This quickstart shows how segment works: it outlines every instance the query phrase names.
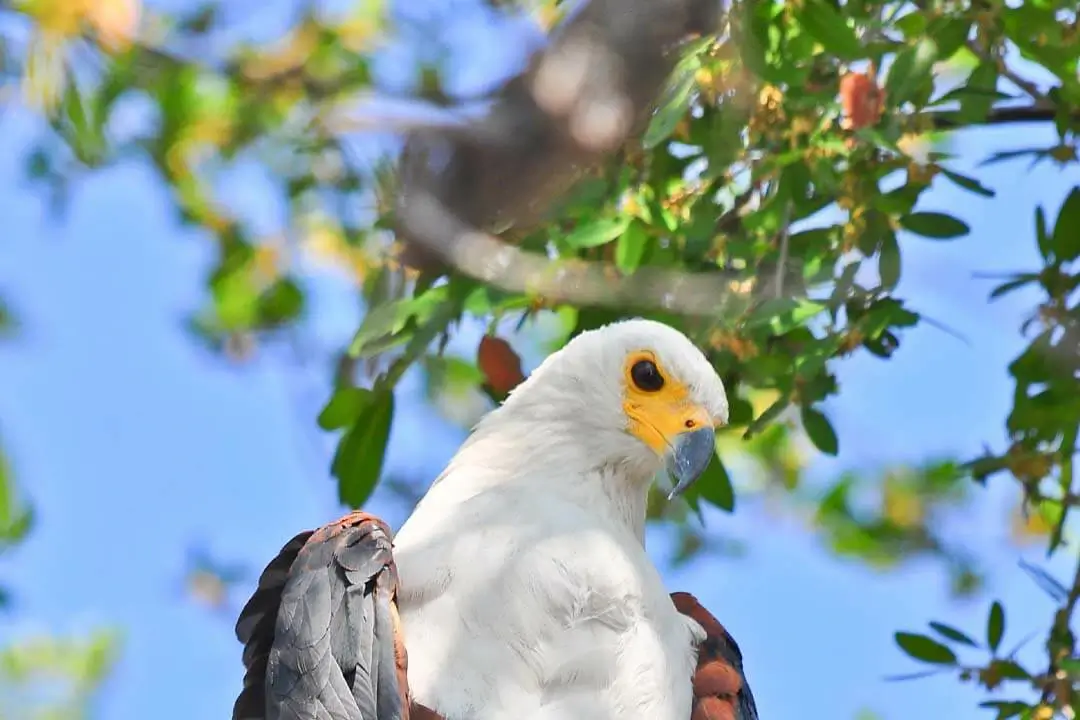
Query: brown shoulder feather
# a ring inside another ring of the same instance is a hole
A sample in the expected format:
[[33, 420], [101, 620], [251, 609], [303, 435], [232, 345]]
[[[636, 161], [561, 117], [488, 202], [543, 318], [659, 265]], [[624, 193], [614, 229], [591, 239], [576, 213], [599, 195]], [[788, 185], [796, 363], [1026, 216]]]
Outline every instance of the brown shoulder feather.
[[699, 648], [697, 668], [693, 679], [694, 691], [694, 704], [691, 720], [759, 720], [755, 702], [744, 672], [741, 652], [735, 641], [718, 620], [702, 606], [693, 595], [683, 592], [675, 592], [670, 595], [678, 611], [694, 619], [703, 627], [707, 636]]

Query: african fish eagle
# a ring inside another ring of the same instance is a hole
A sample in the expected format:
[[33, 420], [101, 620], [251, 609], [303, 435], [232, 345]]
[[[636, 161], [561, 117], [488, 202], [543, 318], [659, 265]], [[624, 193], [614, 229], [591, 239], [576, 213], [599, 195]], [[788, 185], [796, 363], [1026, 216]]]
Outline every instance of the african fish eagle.
[[582, 333], [552, 355], [477, 425], [395, 536], [380, 518], [358, 511], [319, 529], [296, 535], [267, 567], [236, 625], [247, 673], [232, 720], [758, 720], [738, 646], [721, 624], [688, 593], [669, 593], [645, 550], [646, 498], [652, 481], [666, 468], [679, 494], [701, 475], [715, 453], [715, 427], [727, 421], [728, 405], [724, 385], [702, 352], [683, 333], [657, 322], [634, 318]]

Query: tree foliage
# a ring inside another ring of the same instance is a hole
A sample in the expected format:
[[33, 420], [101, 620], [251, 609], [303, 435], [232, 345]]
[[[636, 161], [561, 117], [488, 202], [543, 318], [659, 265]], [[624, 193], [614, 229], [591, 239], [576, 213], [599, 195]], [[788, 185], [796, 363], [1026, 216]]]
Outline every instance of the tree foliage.
[[[4, 22], [30, 32], [2, 34], [3, 68], [42, 117], [41, 141], [26, 157], [27, 173], [61, 206], [67, 188], [89, 172], [119, 162], [147, 162], [169, 189], [179, 223], [197, 228], [218, 253], [206, 283], [206, 303], [188, 323], [197, 339], [235, 361], [286, 336], [308, 318], [302, 257], [316, 257], [348, 273], [367, 312], [351, 343], [335, 353], [332, 391], [317, 425], [341, 435], [331, 466], [343, 504], [361, 506], [379, 485], [394, 409], [395, 386], [409, 368], [422, 367], [435, 394], [472, 391], [497, 401], [523, 376], [513, 333], [542, 325], [556, 346], [575, 334], [631, 313], [678, 326], [701, 345], [729, 388], [733, 412], [715, 463], [686, 508], [654, 503], [649, 512], [679, 535], [678, 561], [708, 545], [693, 513], [702, 502], [732, 512], [738, 499], [724, 460], [736, 449], [753, 457], [768, 489], [814, 511], [816, 529], [835, 551], [884, 567], [924, 555], [946, 560], [958, 592], [977, 588], [977, 570], [937, 529], [939, 514], [995, 475], [1010, 479], [1050, 553], [1063, 547], [1069, 513], [1080, 501], [1073, 477], [1080, 412], [1080, 184], [1059, 207], [1039, 208], [1029, 237], [1042, 259], [1041, 267], [1019, 268], [990, 293], [990, 301], [1022, 287], [1037, 287], [1043, 298], [1020, 329], [1029, 345], [1008, 367], [1016, 391], [1005, 423], [1010, 443], [975, 457], [949, 458], [872, 477], [842, 475], [823, 487], [808, 487], [801, 471], [803, 441], [832, 456], [844, 448], [821, 403], [839, 392], [838, 361], [860, 352], [889, 359], [922, 316], [896, 291], [910, 244], [950, 241], [970, 233], [962, 208], [944, 212], [923, 207], [926, 192], [945, 183], [988, 198], [996, 191], [957, 170], [940, 143], [949, 133], [991, 125], [1041, 123], [1054, 127], [1057, 140], [1047, 147], [1018, 146], [985, 160], [1055, 163], [1076, 173], [1080, 102], [1080, 6], [1076, 1], [928, 0], [911, 3], [848, 0], [734, 1], [719, 18], [703, 3], [671, 1], [654, 7], [686, 10], [686, 22], [660, 51], [634, 36], [601, 35], [629, 73], [589, 76], [601, 61], [586, 52], [580, 68], [592, 107], [543, 86], [544, 62], [535, 62], [496, 91], [491, 115], [464, 120], [435, 40], [414, 68], [411, 113], [388, 116], [355, 100], [388, 90], [376, 72], [381, 51], [426, 30], [419, 15], [360, 0], [337, 12], [301, 5], [292, 29], [272, 42], [235, 40], [226, 3], [207, 2], [164, 16], [126, 0], [7, 3]], [[1059, 580], [1032, 566], [1028, 571], [1054, 600], [1043, 666], [1024, 668], [1002, 650], [1007, 608], [992, 604], [984, 630], [931, 623], [928, 633], [899, 632], [896, 643], [912, 657], [995, 691], [1004, 684], [1017, 700], [988, 700], [999, 718], [1048, 718], [1076, 705], [1080, 666], [1070, 625], [1080, 593], [1080, 576]], [[258, 168], [286, 211], [275, 230], [229, 206], [224, 191], [237, 168]], [[490, 328], [473, 358], [447, 354], [447, 341], [467, 319]], [[8, 480], [0, 474], [0, 529], [16, 526]], [[605, 19], [613, 4], [595, 0], [565, 27]], [[547, 28], [563, 19], [563, 6], [546, 0], [531, 9]], [[500, 1], [484, 17], [500, 23], [521, 10]], [[627, 1], [643, 29], [649, 5]], [[447, 155], [441, 170], [425, 159], [436, 150]], [[405, 136], [404, 155], [386, 138]]]
[[95, 631], [84, 637], [27, 637], [0, 649], [0, 715], [3, 720], [83, 720], [90, 717], [96, 695], [115, 662], [120, 643], [117, 632]]

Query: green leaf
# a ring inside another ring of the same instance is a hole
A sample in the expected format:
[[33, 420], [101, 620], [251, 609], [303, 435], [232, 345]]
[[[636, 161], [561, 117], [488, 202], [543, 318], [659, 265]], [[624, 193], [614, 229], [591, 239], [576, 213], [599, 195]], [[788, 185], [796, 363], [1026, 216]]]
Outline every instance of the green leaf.
[[780, 335], [802, 326], [815, 316], [827, 309], [827, 305], [807, 299], [781, 298], [773, 298], [762, 303], [749, 313], [745, 321], [745, 328], [768, 327], [773, 334]]
[[448, 355], [428, 355], [423, 360], [423, 365], [426, 371], [426, 396], [430, 399], [434, 398], [441, 392], [452, 394], [459, 393], [466, 389], [480, 387], [485, 381], [484, 375], [476, 365], [459, 357]]
[[989, 614], [987, 624], [987, 642], [992, 652], [996, 652], [1000, 644], [1004, 634], [1005, 624], [1005, 617], [1003, 608], [999, 601], [994, 601]]
[[373, 393], [369, 390], [357, 387], [347, 386], [336, 390], [318, 416], [318, 425], [325, 430], [333, 430], [343, 428], [355, 422], [372, 398]]
[[924, 635], [904, 632], [896, 632], [895, 639], [900, 648], [908, 655], [914, 659], [933, 664], [950, 665], [957, 663], [957, 657], [951, 649], [931, 638]]
[[1035, 210], [1035, 226], [1037, 245], [1041, 255], [1044, 260], [1049, 259], [1051, 248], [1051, 237], [1049, 231], [1045, 212], [1042, 206], [1037, 206]]
[[564, 239], [571, 248], [580, 249], [602, 246], [620, 236], [627, 228], [633, 218], [626, 215], [614, 218], [601, 218], [591, 222], [581, 224]]
[[1026, 157], [1032, 157], [1032, 161], [1029, 166], [1029, 169], [1034, 167], [1044, 160], [1051, 157], [1053, 148], [1037, 147], [1029, 147], [1027, 148], [1016, 149], [1005, 151], [999, 151], [992, 154], [980, 163], [979, 165], [983, 167], [989, 166]]
[[997, 673], [1002, 678], [1014, 680], [1028, 680], [1032, 677], [1029, 672], [1015, 661], [1011, 660], [996, 660], [991, 664], [992, 671]]
[[258, 318], [260, 290], [250, 266], [240, 265], [226, 268], [211, 279], [211, 294], [214, 300], [217, 316], [223, 328], [230, 330], [248, 330], [255, 324]]
[[775, 402], [762, 412], [760, 416], [751, 422], [744, 434], [744, 439], [748, 439], [756, 435], [770, 423], [781, 415], [787, 408], [790, 404], [790, 398], [785, 395], [781, 395]]
[[372, 356], [408, 340], [411, 333], [403, 332], [410, 319], [415, 317], [419, 323], [424, 322], [448, 297], [447, 286], [443, 285], [429, 289], [418, 296], [393, 301], [381, 304], [369, 310], [351, 342], [348, 353], [351, 358], [362, 358]]
[[929, 622], [930, 627], [944, 637], [953, 641], [972, 647], [978, 647], [977, 643], [960, 630], [945, 624], [937, 622]]
[[720, 456], [715, 455], [709, 465], [695, 484], [696, 494], [713, 505], [727, 512], [733, 512], [735, 503], [733, 486], [728, 472]]
[[895, 234], [890, 227], [883, 235], [879, 251], [878, 266], [879, 276], [882, 286], [888, 289], [894, 289], [900, 280], [902, 267], [900, 248]]
[[1040, 587], [1045, 592], [1057, 603], [1066, 603], [1069, 593], [1066, 587], [1059, 581], [1044, 570], [1023, 560], [1020, 560], [1020, 567], [1025, 570]]
[[802, 424], [809, 438], [818, 449], [826, 454], [834, 456], [838, 453], [838, 438], [828, 418], [821, 412], [811, 407], [803, 406], [801, 413]]
[[924, 37], [912, 47], [906, 48], [898, 54], [890, 67], [885, 86], [887, 100], [895, 107], [911, 99], [917, 90], [932, 81], [931, 71], [934, 63], [938, 58], [938, 46], [932, 38]]
[[994, 197], [996, 193], [983, 185], [977, 180], [943, 168], [939, 168], [946, 177], [959, 186], [976, 194], [986, 197]]
[[619, 237], [616, 247], [615, 260], [617, 267], [625, 273], [632, 273], [640, 264], [644, 254], [648, 240], [648, 235], [644, 226], [639, 220], [634, 219], [626, 228], [624, 233]]
[[970, 232], [970, 227], [964, 222], [952, 216], [943, 213], [933, 212], [916, 212], [900, 217], [900, 225], [908, 231], [924, 237], [936, 239], [951, 239], [965, 235]]
[[[695, 74], [701, 67], [701, 62], [696, 50], [691, 49], [678, 64], [672, 73], [667, 85], [657, 104], [657, 108], [644, 134], [642, 142], [645, 149], [652, 149], [669, 138], [681, 119], [686, 115], [695, 86]], [[704, 38], [711, 44], [712, 38]]]
[[0, 451], [0, 529], [10, 525], [17, 513], [17, 502], [15, 490], [8, 464], [4, 455]]
[[1039, 274], [1027, 273], [1015, 277], [1011, 280], [995, 288], [990, 294], [990, 299], [997, 299], [1015, 290], [1039, 280]]
[[927, 27], [927, 15], [920, 11], [914, 11], [906, 14], [895, 20], [893, 24], [896, 28], [900, 29], [906, 39], [910, 40], [914, 38], [922, 36], [926, 31]]
[[937, 41], [939, 56], [943, 61], [952, 57], [965, 43], [970, 33], [972, 22], [968, 17], [951, 17], [945, 16], [937, 19], [930, 26], [930, 32]]
[[66, 122], [63, 131], [73, 152], [81, 162], [91, 167], [98, 165], [103, 161], [106, 149], [101, 120], [94, 112], [94, 105], [86, 99], [79, 89], [77, 83], [73, 81], [69, 85], [62, 99], [62, 109]]
[[[1026, 712], [1032, 710], [1032, 706], [1026, 703], [1018, 701], [996, 701], [985, 701], [979, 704], [979, 708], [994, 709], [998, 710], [998, 714], [994, 720], [1009, 720], [1009, 718], [1020, 716]], [[1029, 714], [1027, 718], [1032, 718]]]
[[298, 317], [304, 308], [304, 294], [294, 280], [287, 278], [282, 278], [265, 290], [259, 302], [260, 311], [264, 321], [272, 325], [278, 325]]
[[368, 500], [380, 477], [387, 447], [394, 411], [394, 396], [392, 391], [385, 390], [375, 394], [355, 422], [341, 438], [331, 466], [333, 475], [337, 478], [340, 501], [352, 508], [359, 508]]
[[903, 215], [912, 212], [921, 195], [926, 189], [925, 185], [917, 183], [909, 183], [877, 197], [873, 199], [873, 205], [878, 209], [891, 215]]
[[376, 341], [395, 334], [400, 331], [406, 322], [415, 313], [410, 299], [403, 299], [382, 304], [367, 312], [348, 349], [349, 357], [360, 358], [373, 354], [368, 347]]
[[33, 527], [36, 519], [33, 507], [23, 507], [18, 509], [16, 513], [6, 525], [0, 527], [0, 550], [6, 545], [11, 546], [23, 542]]
[[807, 0], [797, 15], [800, 25], [829, 51], [844, 60], [851, 61], [862, 58], [865, 54], [865, 50], [852, 28], [847, 25], [844, 17], [830, 4], [821, 0]]
[[1052, 241], [1052, 246], [1057, 259], [1067, 262], [1080, 258], [1080, 186], [1076, 186], [1072, 190], [1061, 207], [1055, 223]]
[[20, 499], [11, 473], [5, 457], [0, 452], [0, 551], [6, 546], [13, 546], [22, 541], [33, 527], [35, 516], [32, 508], [26, 506]]
[[1008, 467], [1008, 463], [1004, 458], [989, 456], [984, 456], [972, 460], [962, 465], [961, 468], [970, 473], [977, 482], [983, 483], [987, 477], [1004, 470]]
[[963, 93], [960, 98], [960, 108], [957, 114], [959, 120], [965, 124], [974, 124], [985, 120], [997, 96], [996, 86], [998, 78], [998, 69], [994, 61], [985, 61], [976, 67], [969, 76]]

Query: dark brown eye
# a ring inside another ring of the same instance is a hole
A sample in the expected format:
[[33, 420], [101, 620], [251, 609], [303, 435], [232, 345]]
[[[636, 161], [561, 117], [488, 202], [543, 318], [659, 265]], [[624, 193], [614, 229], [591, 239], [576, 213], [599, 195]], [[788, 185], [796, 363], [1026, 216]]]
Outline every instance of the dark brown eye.
[[631, 377], [634, 383], [639, 389], [649, 392], [654, 392], [660, 390], [664, 384], [664, 379], [657, 367], [651, 360], [642, 360], [635, 363], [631, 369]]

